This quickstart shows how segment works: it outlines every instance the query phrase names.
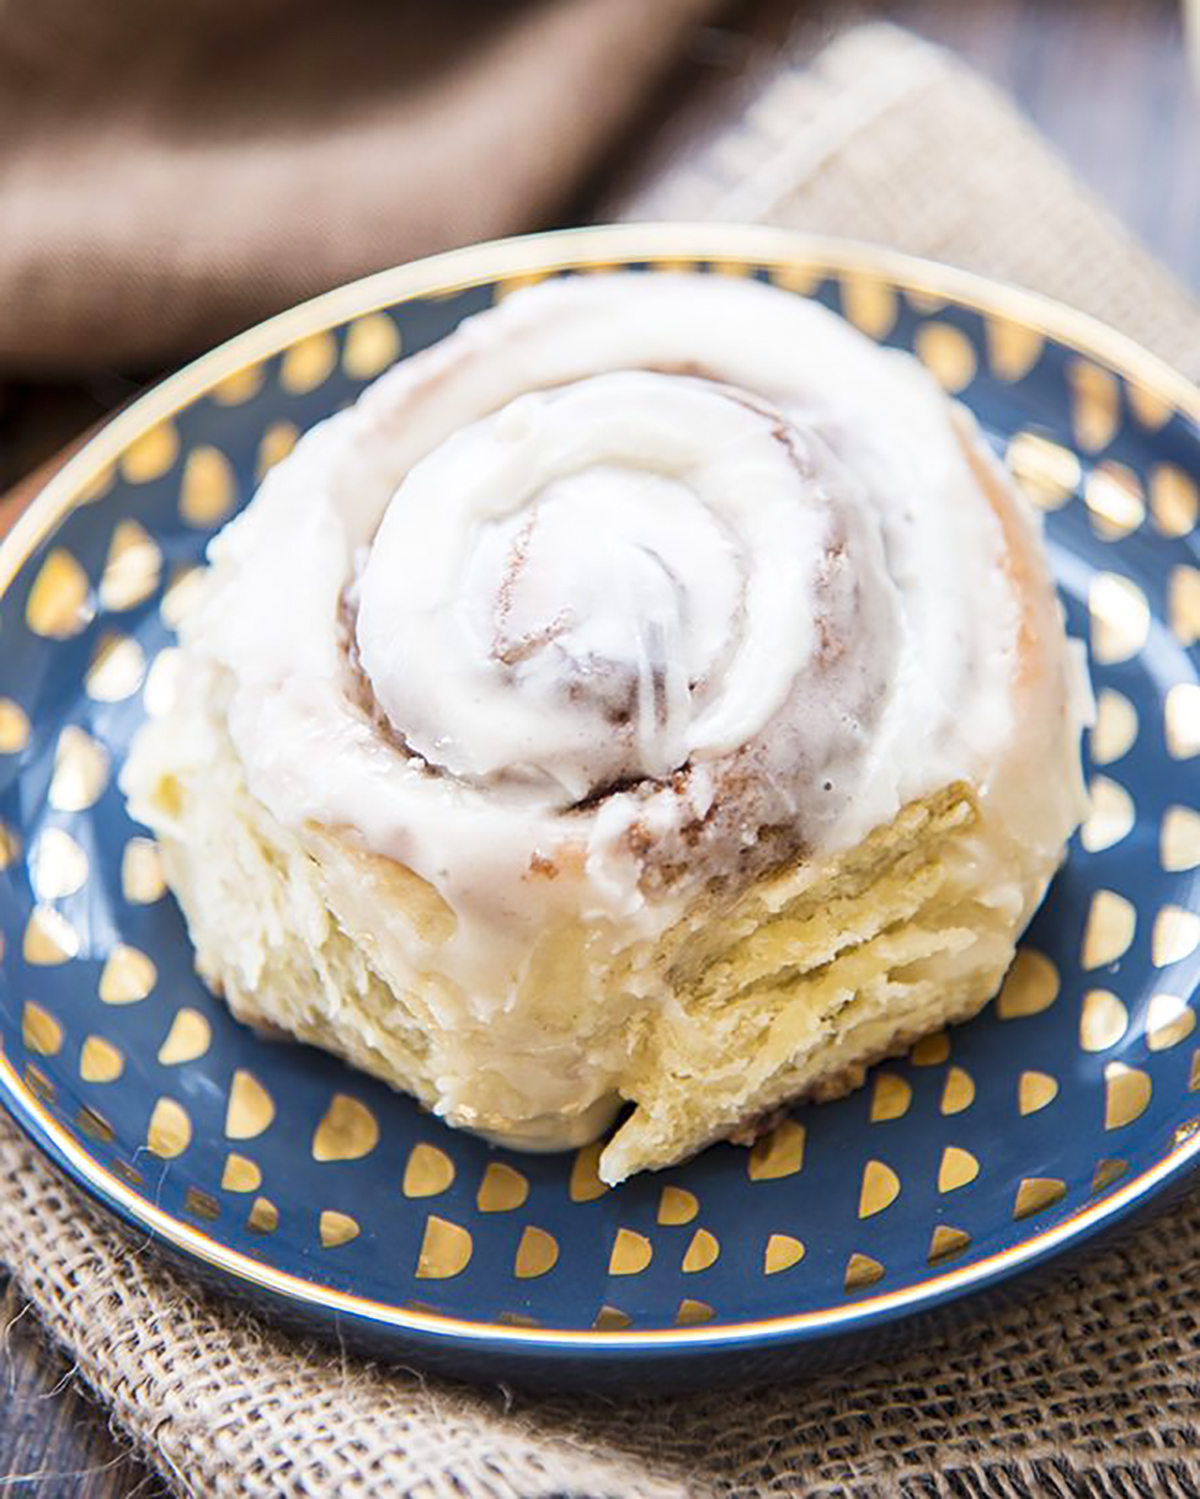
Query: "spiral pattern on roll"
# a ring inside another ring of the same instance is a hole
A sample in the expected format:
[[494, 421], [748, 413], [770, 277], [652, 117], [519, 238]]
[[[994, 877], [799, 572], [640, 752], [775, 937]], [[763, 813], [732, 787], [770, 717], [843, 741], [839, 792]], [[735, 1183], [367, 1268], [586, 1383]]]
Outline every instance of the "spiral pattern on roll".
[[879, 651], [853, 675], [844, 667], [862, 620], [861, 555], [875, 563], [861, 492], [821, 440], [790, 422], [778, 408], [722, 383], [688, 375], [637, 371], [600, 375], [522, 396], [443, 442], [403, 479], [374, 540], [360, 584], [356, 636], [360, 661], [391, 726], [427, 764], [479, 785], [518, 782], [565, 806], [647, 780], [662, 781], [697, 761], [720, 762], [751, 745], [798, 694], [837, 699], [843, 712], [858, 714], [888, 665]]
[[518, 292], [380, 378], [352, 408], [321, 424], [268, 476], [250, 508], [216, 540], [210, 604], [186, 631], [191, 648], [225, 672], [228, 726], [251, 790], [284, 826], [336, 828], [429, 881], [456, 914], [463, 984], [491, 985], [500, 944], [516, 974], [534, 933], [566, 912], [662, 925], [672, 919], [666, 894], [699, 883], [733, 889], [779, 861], [849, 845], [929, 789], [976, 774], [1012, 730], [1010, 681], [1016, 668], [1017, 605], [1004, 573], [1005, 540], [971, 465], [979, 460], [941, 392], [910, 357], [880, 351], [823, 308], [767, 286], [710, 275], [624, 273], [561, 279]]

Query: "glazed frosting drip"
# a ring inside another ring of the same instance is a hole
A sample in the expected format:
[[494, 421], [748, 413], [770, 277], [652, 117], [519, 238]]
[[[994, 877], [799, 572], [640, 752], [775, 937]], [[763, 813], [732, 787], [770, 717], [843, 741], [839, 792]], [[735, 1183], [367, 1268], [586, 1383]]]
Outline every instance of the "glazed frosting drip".
[[[858, 627], [860, 583], [847, 552], [837, 507], [865, 506], [858, 488], [819, 440], [794, 428], [778, 410], [725, 386], [688, 376], [633, 372], [603, 375], [519, 398], [445, 442], [407, 474], [383, 519], [361, 581], [356, 643], [364, 670], [393, 727], [426, 762], [476, 784], [516, 782], [565, 807], [622, 784], [665, 779], [695, 760], [718, 761], [753, 743], [789, 700], [811, 683], [814, 715], [830, 691], [826, 642], [852, 639]], [[879, 695], [886, 652], [877, 652], [846, 685], [857, 698], [866, 686]], [[828, 560], [836, 544], [843, 564], [832, 577]]]
[[[543, 937], [560, 921], [584, 922], [600, 942], [656, 934], [676, 919], [696, 881], [737, 887], [772, 862], [849, 847], [911, 800], [961, 778], [987, 794], [989, 772], [1013, 737], [1012, 690], [1020, 631], [1000, 525], [972, 471], [950, 404], [914, 359], [880, 351], [825, 309], [769, 286], [714, 275], [622, 274], [564, 278], [518, 292], [378, 380], [355, 405], [309, 433], [214, 544], [208, 603], [186, 623], [185, 643], [225, 674], [223, 712], [250, 790], [287, 828], [324, 827], [415, 872], [454, 914], [436, 963], [481, 1015], [511, 1005]], [[392, 734], [362, 704], [362, 681]], [[428, 961], [415, 937], [411, 964]]]

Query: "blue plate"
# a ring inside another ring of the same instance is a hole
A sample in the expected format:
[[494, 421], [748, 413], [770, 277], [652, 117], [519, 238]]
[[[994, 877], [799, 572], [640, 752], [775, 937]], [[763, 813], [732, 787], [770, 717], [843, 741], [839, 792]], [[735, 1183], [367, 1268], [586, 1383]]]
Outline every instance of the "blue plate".
[[[894, 255], [755, 229], [641, 226], [561, 234], [474, 248], [361, 281], [272, 320], [189, 367], [121, 414], [56, 477], [0, 548], [0, 1091], [11, 1113], [61, 1168], [108, 1208], [225, 1291], [308, 1328], [383, 1354], [478, 1378], [624, 1388], [783, 1376], [914, 1337], [916, 1324], [1090, 1237], [1180, 1181], [1200, 1150], [1200, 1057], [1193, 1004], [1200, 969], [1197, 480], [1200, 469], [1200, 392], [1114, 333], [1041, 299]], [[367, 380], [525, 279], [667, 262], [762, 278], [823, 299], [876, 339], [914, 350], [969, 407], [1046, 515], [1050, 545], [1072, 633], [1088, 642], [1100, 711], [1089, 749], [1095, 808], [1035, 923], [1001, 998], [977, 1019], [874, 1071], [865, 1088], [838, 1104], [800, 1108], [751, 1152], [722, 1144], [681, 1167], [606, 1191], [595, 1176], [595, 1149], [552, 1158], [512, 1155], [447, 1129], [409, 1100], [312, 1049], [262, 1040], [235, 1022], [194, 977], [185, 927], [161, 880], [155, 847], [126, 815], [115, 774], [136, 725], [170, 698], [173, 625], [206, 542], [305, 428], [352, 400]]]

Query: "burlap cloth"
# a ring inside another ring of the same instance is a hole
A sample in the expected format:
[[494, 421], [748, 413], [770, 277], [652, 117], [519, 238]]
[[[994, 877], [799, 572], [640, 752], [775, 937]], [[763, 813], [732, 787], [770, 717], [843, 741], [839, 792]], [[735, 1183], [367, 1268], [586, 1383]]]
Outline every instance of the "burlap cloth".
[[[812, 1493], [903, 1496], [1194, 1495], [1200, 1492], [1200, 1202], [1187, 1204], [1013, 1308], [975, 1323], [948, 1343], [843, 1374], [753, 1393], [610, 1401], [463, 1388], [296, 1343], [196, 1290], [118, 1233], [50, 1172], [10, 1125], [0, 1126], [0, 1256], [79, 1372], [154, 1466], [187, 1495], [606, 1496]], [[999, 97], [939, 52], [878, 27], [842, 38], [810, 71], [784, 74], [709, 155], [643, 190], [636, 211], [758, 218], [867, 236], [1007, 275], [1096, 311], [1179, 363], [1200, 369], [1200, 310], [1069, 178]]]

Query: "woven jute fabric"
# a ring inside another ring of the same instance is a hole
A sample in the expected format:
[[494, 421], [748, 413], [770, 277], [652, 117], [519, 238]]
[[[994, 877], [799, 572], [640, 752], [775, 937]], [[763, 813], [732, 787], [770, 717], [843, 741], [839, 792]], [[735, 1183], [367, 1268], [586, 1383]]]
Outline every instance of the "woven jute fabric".
[[623, 209], [624, 217], [769, 222], [814, 232], [852, 236], [955, 264], [1039, 290], [1106, 321], [1192, 374], [1200, 374], [1200, 306], [1078, 182], [1003, 95], [938, 49], [889, 25], [867, 25], [850, 32], [825, 50], [810, 68], [785, 69], [768, 85], [738, 123], [717, 137], [710, 148], [645, 185]]
[[[78, 1372], [151, 1462], [185, 1495], [395, 1495], [423, 1499], [501, 1499], [507, 1496], [887, 1495], [1022, 1499], [1035, 1495], [1191, 1496], [1200, 1492], [1200, 1201], [1190, 1201], [1002, 1311], [979, 1317], [948, 1340], [856, 1370], [753, 1392], [607, 1400], [468, 1388], [294, 1341], [194, 1287], [118, 1231], [47, 1167], [10, 1124], [0, 1125], [0, 1257]], [[810, 69], [781, 75], [754, 110], [706, 156], [642, 191], [635, 212], [755, 217], [884, 240], [1056, 291], [1117, 323], [1180, 364], [1200, 367], [1200, 312], [1069, 179], [996, 95], [941, 54], [898, 33], [875, 29], [843, 38]]]
[[0, 367], [22, 374], [156, 366], [199, 351], [271, 313], [346, 280], [434, 251], [529, 228], [555, 213], [620, 131], [698, 22], [717, 11], [722, 0], [440, 0], [172, 0], [120, 0], [119, 5], [83, 0], [0, 0]]

